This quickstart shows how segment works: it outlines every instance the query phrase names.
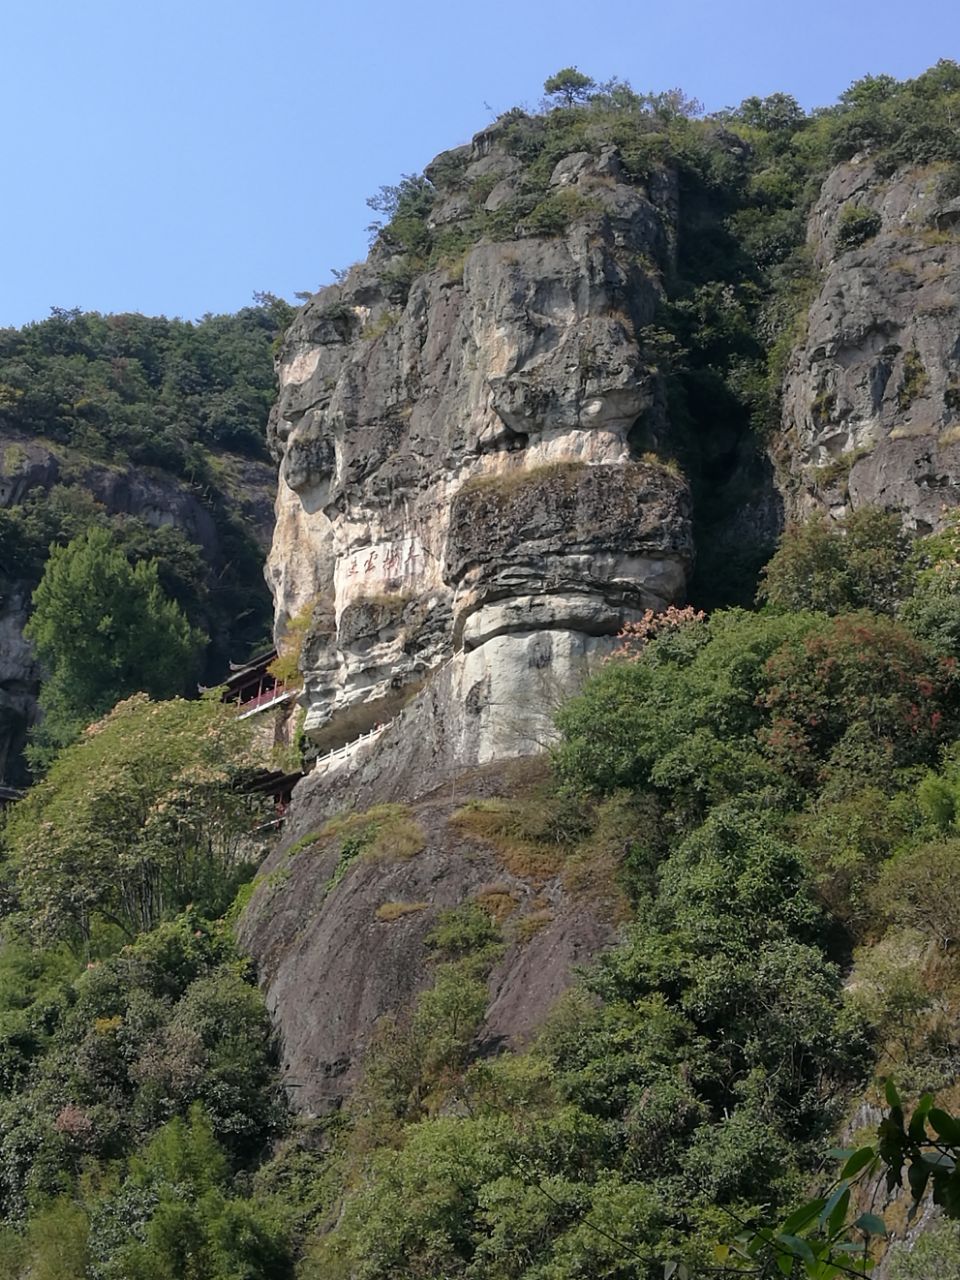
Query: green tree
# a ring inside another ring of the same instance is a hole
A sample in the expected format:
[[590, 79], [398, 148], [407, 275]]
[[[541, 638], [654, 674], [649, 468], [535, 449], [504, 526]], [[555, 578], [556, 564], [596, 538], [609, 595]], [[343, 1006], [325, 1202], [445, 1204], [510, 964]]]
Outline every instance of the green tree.
[[917, 541], [912, 558], [912, 566], [916, 573], [912, 592], [898, 614], [902, 622], [939, 652], [954, 656], [960, 655], [960, 520], [955, 512], [948, 516], [939, 532]]
[[90, 1249], [103, 1280], [251, 1280], [282, 1280], [291, 1275], [290, 1260], [280, 1232], [250, 1202], [230, 1196], [227, 1162], [202, 1107], [194, 1105], [186, 1119], [176, 1117], [161, 1128], [138, 1156], [131, 1160], [129, 1174], [117, 1192], [97, 1205], [92, 1216]]
[[913, 580], [909, 541], [897, 514], [863, 506], [840, 521], [831, 521], [822, 513], [814, 513], [805, 521], [786, 530], [777, 551], [765, 568], [759, 595], [777, 609], [788, 611], [811, 609], [833, 614], [864, 609], [890, 614], [909, 595]]
[[595, 80], [581, 72], [576, 67], [570, 66], [562, 69], [545, 80], [543, 87], [545, 94], [561, 105], [569, 107], [587, 100], [596, 87]]
[[34, 612], [25, 632], [34, 644], [46, 674], [40, 698], [43, 719], [34, 740], [31, 756], [35, 766], [48, 765], [56, 751], [75, 739], [81, 728], [120, 700], [140, 690], [161, 698], [188, 691], [195, 677], [205, 637], [191, 626], [178, 606], [165, 596], [159, 584], [157, 563], [147, 560], [131, 566], [106, 529], [94, 527], [62, 548], [53, 548], [42, 578], [34, 594]]
[[767, 754], [784, 773], [808, 784], [827, 781], [832, 774], [861, 787], [866, 781], [888, 786], [894, 769], [933, 762], [939, 749], [956, 732], [956, 672], [952, 663], [937, 656], [894, 620], [865, 613], [839, 616], [780, 647], [764, 668], [765, 689], [758, 700], [771, 717], [759, 735]]
[[254, 762], [248, 754], [246, 725], [237, 721], [232, 709], [212, 700], [152, 702], [142, 694], [119, 704], [105, 719], [57, 756], [48, 774], [12, 810], [4, 832], [22, 903], [38, 936], [89, 939], [93, 917], [108, 919], [133, 936], [191, 900], [201, 901], [214, 911], [225, 908], [246, 865], [242, 854], [257, 812], [255, 801], [239, 792], [234, 784]]

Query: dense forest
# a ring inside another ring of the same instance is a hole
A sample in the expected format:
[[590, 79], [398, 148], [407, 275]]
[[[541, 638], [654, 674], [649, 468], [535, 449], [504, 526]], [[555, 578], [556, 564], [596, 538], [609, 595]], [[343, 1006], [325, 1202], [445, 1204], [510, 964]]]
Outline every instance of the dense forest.
[[[43, 322], [0, 331], [0, 443], [5, 481], [13, 487], [13, 500], [0, 507], [0, 606], [13, 595], [28, 598], [41, 582], [50, 556], [87, 538], [85, 556], [69, 555], [58, 582], [52, 573], [38, 596], [32, 636], [47, 676], [43, 691], [46, 713], [30, 752], [34, 767], [43, 767], [78, 728], [139, 688], [161, 697], [196, 689], [197, 679], [216, 680], [230, 658], [241, 658], [269, 639], [270, 602], [261, 571], [265, 532], [252, 524], [248, 509], [260, 489], [268, 511], [270, 469], [265, 425], [274, 393], [273, 346], [293, 312], [286, 302], [261, 294], [253, 305], [233, 315], [208, 316], [196, 323], [133, 315], [110, 315], [57, 310]], [[44, 464], [36, 466], [37, 484], [19, 482], [19, 472], [30, 476], [34, 450], [39, 445]], [[140, 652], [123, 659], [117, 652], [138, 643]], [[114, 614], [113, 629], [104, 630], [102, 620]], [[170, 605], [183, 616], [172, 620]]]
[[[126, 673], [66, 711], [63, 740], [42, 742], [44, 775], [9, 812], [3, 831], [0, 970], [0, 1252], [5, 1274], [32, 1280], [375, 1280], [380, 1277], [543, 1280], [864, 1275], [883, 1249], [884, 1224], [874, 1212], [879, 1166], [907, 1162], [918, 1199], [931, 1181], [945, 1210], [912, 1249], [893, 1246], [890, 1280], [960, 1280], [960, 1195], [952, 1179], [960, 1057], [960, 685], [960, 526], [910, 541], [896, 516], [866, 506], [838, 522], [815, 516], [785, 532], [751, 599], [759, 565], [708, 562], [690, 604], [626, 628], [619, 651], [557, 715], [558, 740], [538, 779], [504, 798], [465, 798], [456, 821], [507, 857], [551, 859], [571, 891], [604, 896], [620, 941], [580, 975], [526, 1052], [477, 1057], [487, 975], [513, 936], [493, 902], [439, 912], [429, 937], [431, 980], [413, 1008], [381, 1021], [352, 1101], [329, 1117], [295, 1116], [285, 1104], [266, 1007], [234, 935], [263, 851], [258, 806], [241, 785], [256, 763], [243, 727], [215, 699], [185, 701], [135, 680], [150, 660], [133, 652]], [[805, 215], [831, 162], [865, 151], [884, 169], [924, 163], [960, 193], [960, 66], [945, 61], [915, 80], [861, 79], [833, 107], [809, 114], [781, 94], [708, 118], [683, 94], [638, 95], [620, 81], [599, 86], [571, 69], [548, 82], [543, 112], [503, 117], [529, 181], [512, 210], [478, 215], [467, 236], [550, 235], [576, 215], [569, 192], [548, 192], [546, 179], [559, 156], [613, 142], [637, 175], [674, 165], [696, 236], [688, 236], [658, 324], [645, 337], [667, 372], [672, 412], [690, 444], [678, 461], [707, 494], [712, 434], [748, 423], [759, 448], [773, 430], [779, 382], [812, 274], [804, 245]], [[273, 303], [199, 324], [66, 314], [0, 340], [0, 407], [21, 428], [94, 458], [110, 455], [206, 485], [220, 447], [258, 456], [270, 377], [255, 374], [283, 317]], [[34, 634], [55, 683], [58, 662], [97, 661], [66, 642], [58, 600], [106, 566], [186, 661], [208, 621], [184, 549], [150, 542], [158, 533], [108, 518], [68, 485], [0, 513], [1, 559], [37, 585]], [[454, 262], [470, 243], [430, 225], [434, 184], [422, 175], [380, 192], [375, 238], [401, 295], [419, 271]], [[334, 820], [287, 853], [305, 859], [320, 840], [340, 847], [332, 894], [354, 858], [417, 856], [415, 821], [400, 805]], [[849, 1156], [877, 1130], [855, 1118], [864, 1100], [888, 1110], [880, 1152]], [[910, 1101], [929, 1094], [907, 1136], [898, 1089]], [[873, 233], [855, 214], [841, 232], [853, 244]], [[929, 1115], [940, 1149], [922, 1163]], [[240, 560], [230, 589], [246, 589]]]

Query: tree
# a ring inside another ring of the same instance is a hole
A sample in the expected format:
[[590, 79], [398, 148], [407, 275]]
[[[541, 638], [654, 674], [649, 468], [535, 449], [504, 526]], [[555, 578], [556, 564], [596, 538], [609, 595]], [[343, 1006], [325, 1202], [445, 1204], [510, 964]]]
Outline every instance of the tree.
[[787, 529], [774, 556], [765, 569], [758, 597], [783, 611], [811, 609], [833, 614], [863, 609], [892, 614], [899, 602], [909, 595], [913, 574], [909, 556], [910, 544], [897, 515], [871, 507], [861, 507], [837, 523], [816, 512], [803, 522]]
[[131, 566], [107, 529], [94, 527], [62, 548], [53, 548], [34, 598], [34, 613], [24, 632], [34, 644], [47, 675], [39, 700], [44, 717], [34, 739], [30, 762], [39, 767], [48, 766], [56, 751], [75, 739], [81, 728], [123, 698], [141, 690], [161, 699], [189, 690], [206, 637], [190, 626], [179, 607], [164, 594], [159, 584], [157, 563], [151, 560]]
[[234, 786], [251, 761], [246, 752], [247, 725], [237, 721], [232, 709], [212, 700], [153, 702], [141, 694], [119, 704], [108, 717], [57, 756], [47, 776], [33, 787], [9, 815], [4, 834], [16, 875], [21, 902], [37, 935], [87, 941], [95, 917], [107, 918], [130, 935], [149, 928], [189, 901], [200, 901], [215, 911], [227, 905], [243, 868], [242, 853], [256, 814], [255, 803]]
[[894, 769], [935, 762], [937, 750], [950, 739], [956, 728], [956, 670], [953, 661], [939, 658], [895, 621], [864, 612], [831, 619], [828, 625], [809, 630], [802, 638], [784, 644], [769, 660], [764, 671], [766, 688], [757, 700], [771, 716], [759, 735], [768, 755], [784, 773], [812, 785], [837, 774], [859, 786], [871, 781], [886, 786]]
[[545, 94], [560, 105], [569, 107], [587, 100], [596, 86], [594, 80], [581, 72], [575, 67], [566, 67], [546, 79], [543, 86]]
[[772, 133], [793, 133], [806, 123], [806, 113], [793, 96], [783, 93], [775, 93], [766, 97], [752, 96], [745, 99], [733, 114], [733, 118], [755, 128]]

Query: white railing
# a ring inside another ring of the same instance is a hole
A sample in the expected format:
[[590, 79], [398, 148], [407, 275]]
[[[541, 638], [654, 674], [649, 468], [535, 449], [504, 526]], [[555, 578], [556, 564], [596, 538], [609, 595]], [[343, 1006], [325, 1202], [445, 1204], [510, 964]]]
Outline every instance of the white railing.
[[237, 719], [242, 720], [276, 706], [296, 696], [299, 691], [295, 689], [285, 689], [281, 692], [277, 692], [272, 698], [268, 695], [274, 692], [269, 690], [267, 694], [261, 695], [255, 700], [257, 705], [242, 704]]
[[396, 718], [372, 729], [338, 748], [331, 751], [322, 756], [318, 756], [314, 765], [314, 771], [318, 770], [321, 766], [325, 767], [337, 760], [353, 753], [354, 749], [363, 743], [379, 736], [387, 728], [393, 723]]
[[[400, 710], [394, 717], [345, 744], [317, 758], [313, 767], [315, 772], [322, 766], [325, 770], [328, 765], [353, 753], [354, 749], [367, 741], [379, 736], [389, 728], [403, 719], [414, 699]], [[455, 660], [463, 655], [461, 650], [452, 654], [428, 673], [419, 695], [436, 676]]]

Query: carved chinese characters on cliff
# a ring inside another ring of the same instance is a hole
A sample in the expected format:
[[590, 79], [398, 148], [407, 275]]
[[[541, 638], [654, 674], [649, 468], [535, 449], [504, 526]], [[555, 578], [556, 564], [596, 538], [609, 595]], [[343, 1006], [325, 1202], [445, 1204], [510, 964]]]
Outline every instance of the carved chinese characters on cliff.
[[365, 593], [371, 590], [387, 590], [402, 585], [404, 581], [421, 576], [424, 565], [423, 548], [418, 538], [407, 538], [396, 542], [384, 543], [360, 549], [340, 558], [336, 566], [335, 582], [338, 593], [344, 591], [348, 594]]

